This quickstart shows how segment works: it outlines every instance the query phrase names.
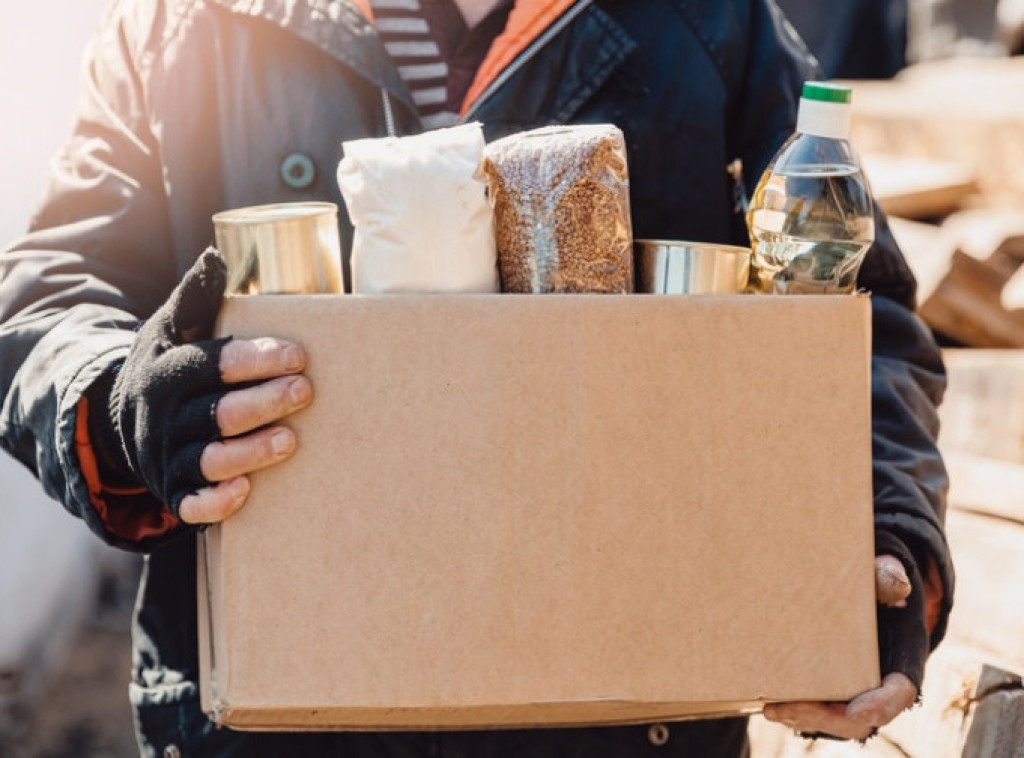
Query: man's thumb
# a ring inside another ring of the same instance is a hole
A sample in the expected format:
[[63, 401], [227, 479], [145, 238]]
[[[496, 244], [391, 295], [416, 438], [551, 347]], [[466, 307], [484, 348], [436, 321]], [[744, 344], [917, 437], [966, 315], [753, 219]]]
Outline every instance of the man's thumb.
[[168, 337], [176, 344], [188, 343], [208, 339], [212, 336], [216, 317], [220, 308], [226, 285], [226, 264], [220, 253], [211, 247], [202, 254], [185, 275], [158, 314], [167, 320], [165, 326], [169, 332]]
[[907, 606], [907, 597], [911, 594], [912, 586], [904, 566], [897, 558], [891, 555], [880, 555], [875, 558], [876, 584], [876, 594], [878, 602], [885, 607], [896, 608], [903, 608]]

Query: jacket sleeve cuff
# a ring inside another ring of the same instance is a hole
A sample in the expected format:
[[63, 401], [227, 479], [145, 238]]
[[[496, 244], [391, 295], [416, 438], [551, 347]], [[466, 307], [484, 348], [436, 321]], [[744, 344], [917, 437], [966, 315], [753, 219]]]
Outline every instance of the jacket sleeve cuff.
[[945, 636], [952, 607], [954, 584], [954, 574], [944, 536], [935, 529], [922, 531], [919, 524], [909, 524], [905, 514], [876, 514], [875, 527], [891, 531], [909, 548], [916, 562], [924, 582], [925, 617], [929, 635], [930, 650], [934, 650]]
[[187, 531], [176, 517], [144, 488], [118, 488], [105, 485], [101, 480], [96, 455], [89, 438], [87, 390], [107, 369], [124, 357], [124, 350], [115, 350], [102, 355], [78, 372], [62, 399], [58, 421], [58, 446], [66, 479], [67, 490], [65, 500], [96, 534], [108, 544], [127, 550], [145, 552], [176, 538]]
[[124, 488], [105, 486], [101, 480], [96, 455], [89, 440], [88, 424], [89, 402], [88, 397], [84, 396], [78, 401], [76, 423], [75, 446], [81, 472], [87, 486], [90, 505], [98, 516], [106, 532], [115, 538], [135, 544], [150, 542], [165, 537], [179, 528], [182, 524], [173, 513], [155, 500], [144, 487]]
[[883, 678], [891, 672], [899, 672], [907, 676], [920, 694], [925, 671], [925, 665], [930, 648], [926, 617], [926, 590], [918, 560], [898, 537], [885, 530], [877, 529], [875, 535], [876, 555], [889, 555], [899, 560], [904, 567], [912, 589], [901, 607], [892, 607], [879, 603], [877, 616], [880, 663]]

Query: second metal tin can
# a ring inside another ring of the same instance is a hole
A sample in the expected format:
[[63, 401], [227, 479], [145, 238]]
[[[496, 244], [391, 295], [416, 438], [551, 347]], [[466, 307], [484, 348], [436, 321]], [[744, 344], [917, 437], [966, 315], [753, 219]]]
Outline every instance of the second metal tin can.
[[637, 292], [661, 294], [738, 294], [747, 291], [751, 252], [748, 248], [710, 243], [642, 239], [635, 241]]

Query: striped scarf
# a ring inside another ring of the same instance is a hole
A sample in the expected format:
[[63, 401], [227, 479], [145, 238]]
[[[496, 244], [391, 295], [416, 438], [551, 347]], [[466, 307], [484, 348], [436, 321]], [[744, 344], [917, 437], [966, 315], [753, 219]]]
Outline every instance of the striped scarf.
[[371, 0], [376, 27], [385, 48], [396, 64], [400, 75], [407, 85], [425, 128], [431, 129], [454, 125], [458, 119], [458, 113], [449, 108], [448, 67], [433, 36], [419, 0]]

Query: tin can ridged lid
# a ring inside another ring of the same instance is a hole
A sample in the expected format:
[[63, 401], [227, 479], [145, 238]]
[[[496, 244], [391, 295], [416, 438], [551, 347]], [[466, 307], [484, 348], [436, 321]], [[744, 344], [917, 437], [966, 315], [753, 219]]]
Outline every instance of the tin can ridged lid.
[[220, 224], [237, 224], [278, 223], [298, 219], [302, 219], [326, 213], [336, 214], [338, 210], [337, 204], [319, 201], [303, 201], [299, 202], [272, 204], [239, 208], [216, 213], [213, 217], [214, 222]]

